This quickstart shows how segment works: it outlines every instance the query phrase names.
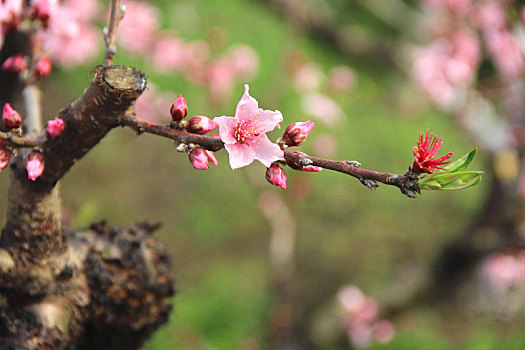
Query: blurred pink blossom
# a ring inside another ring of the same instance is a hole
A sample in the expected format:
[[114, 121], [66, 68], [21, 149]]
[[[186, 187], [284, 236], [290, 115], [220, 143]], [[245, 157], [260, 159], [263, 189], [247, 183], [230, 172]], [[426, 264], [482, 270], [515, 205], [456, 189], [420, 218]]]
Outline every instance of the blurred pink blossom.
[[263, 212], [267, 216], [271, 216], [279, 212], [283, 205], [283, 201], [281, 197], [274, 191], [270, 190], [266, 190], [260, 194], [258, 202], [259, 207]]
[[433, 42], [431, 46], [416, 50], [414, 54], [414, 63], [412, 71], [415, 80], [425, 93], [427, 93], [436, 104], [443, 108], [450, 108], [456, 101], [458, 92], [467, 86], [474, 79], [479, 61], [479, 44], [477, 39], [473, 33], [466, 31], [458, 31], [453, 34], [449, 40], [441, 38]]
[[241, 77], [244, 79], [250, 79], [254, 77], [258, 70], [259, 66], [259, 59], [257, 54], [255, 50], [249, 46], [245, 45], [238, 45], [231, 48], [228, 54], [232, 65], [235, 72], [236, 76]]
[[164, 71], [171, 71], [181, 69], [185, 63], [185, 43], [180, 39], [170, 34], [163, 34], [156, 39], [151, 55], [153, 62], [155, 68]]
[[338, 66], [331, 69], [328, 74], [328, 83], [330, 88], [335, 91], [342, 92], [347, 92], [353, 89], [356, 84], [357, 80], [356, 74], [354, 72], [350, 67], [341, 65], [343, 66]]
[[135, 112], [138, 117], [145, 120], [156, 123], [170, 118], [170, 112], [169, 114], [170, 107], [176, 98], [174, 94], [170, 93], [159, 93], [156, 88], [152, 83], [148, 83], [148, 88], [137, 100], [135, 104]]
[[120, 24], [118, 29], [119, 41], [123, 48], [132, 53], [139, 54], [147, 54], [151, 52], [153, 43], [155, 43], [155, 34], [159, 26], [158, 15], [158, 10], [152, 5], [146, 2], [142, 2], [126, 0], [122, 2], [126, 7], [126, 12], [124, 17]]
[[483, 277], [486, 278], [489, 283], [498, 289], [504, 291], [511, 287], [515, 283], [525, 281], [525, 259], [521, 258], [517, 258], [513, 256], [500, 253], [495, 253], [486, 258], [481, 267], [481, 272]]
[[477, 4], [474, 13], [474, 18], [477, 25], [484, 30], [488, 30], [488, 31], [500, 29], [506, 27], [507, 20], [504, 7], [500, 2], [496, 1], [486, 1]]
[[393, 324], [389, 321], [387, 320], [381, 320], [374, 324], [374, 336], [377, 342], [384, 344], [390, 342], [395, 336], [395, 328]]
[[520, 42], [509, 32], [505, 29], [498, 30], [490, 30], [485, 33], [485, 38], [487, 46], [497, 68], [502, 75], [506, 77], [516, 77], [522, 73], [524, 69], [523, 47], [520, 47]]
[[303, 92], [307, 92], [314, 91], [319, 89], [322, 83], [325, 78], [325, 76], [320, 67], [314, 63], [310, 62], [302, 65], [295, 70], [293, 74], [293, 80], [295, 88], [299, 91]]
[[303, 110], [310, 115], [322, 121], [326, 124], [330, 126], [334, 126], [345, 116], [343, 111], [337, 102], [336, 102], [331, 98], [326, 95], [319, 93], [307, 93], [302, 96], [302, 101], [301, 105]]
[[333, 135], [329, 134], [320, 134], [313, 139], [313, 147], [314, 153], [320, 157], [329, 158], [333, 156], [337, 149], [337, 139]]
[[374, 338], [381, 343], [386, 343], [393, 339], [395, 333], [395, 329], [392, 323], [386, 319], [378, 320], [379, 312], [379, 307], [376, 301], [372, 298], [367, 296], [358, 288], [352, 285], [348, 285], [341, 288], [336, 297], [343, 308], [343, 316], [342, 320], [347, 332], [349, 340], [356, 348], [364, 348], [370, 346]]
[[72, 0], [67, 0], [57, 7], [50, 19], [48, 28], [39, 30], [37, 34], [42, 43], [44, 51], [50, 51], [52, 60], [62, 65], [67, 66], [82, 63], [91, 59], [95, 56], [101, 43], [101, 36], [98, 29], [92, 25], [93, 18], [98, 12], [98, 2], [95, 0], [86, 0], [82, 1]]
[[425, 0], [423, 2], [436, 9], [448, 11], [459, 17], [468, 15], [469, 11], [471, 10], [472, 4], [472, 0]]

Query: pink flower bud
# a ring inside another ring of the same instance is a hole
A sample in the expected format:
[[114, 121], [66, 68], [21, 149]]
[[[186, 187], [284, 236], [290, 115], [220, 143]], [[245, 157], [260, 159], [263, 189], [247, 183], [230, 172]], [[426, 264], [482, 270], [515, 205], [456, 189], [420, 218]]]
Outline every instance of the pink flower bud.
[[204, 149], [200, 147], [196, 147], [191, 150], [189, 154], [189, 158], [190, 162], [195, 169], [200, 170], [206, 170], [210, 168], [208, 162], [210, 162], [216, 166], [219, 165], [215, 157], [213, 152]]
[[270, 167], [268, 168], [267, 169], [265, 176], [266, 180], [272, 184], [272, 185], [281, 187], [282, 189], [286, 189], [287, 185], [287, 175], [285, 170], [280, 167], [277, 163], [272, 163]]
[[209, 161], [216, 166], [218, 166], [218, 162], [214, 154], [214, 152], [206, 150], [206, 155], [207, 153], [208, 159]]
[[21, 124], [22, 120], [20, 114], [14, 109], [12, 107], [9, 102], [4, 105], [3, 112], [3, 119], [4, 125], [8, 130], [19, 128]]
[[0, 151], [0, 171], [4, 169], [8, 164], [10, 159], [11, 153], [11, 151], [5, 148], [5, 144], [1, 146]]
[[186, 117], [188, 113], [187, 105], [186, 103], [186, 99], [180, 95], [179, 94], [176, 100], [172, 105], [170, 109], [170, 113], [173, 121], [179, 121]]
[[38, 79], [42, 79], [46, 77], [50, 74], [52, 68], [52, 64], [48, 56], [45, 56], [37, 62], [35, 66], [35, 75]]
[[212, 120], [207, 117], [203, 116], [196, 116], [189, 119], [189, 123], [187, 127], [187, 131], [192, 133], [203, 134], [204, 134], [217, 128], [218, 128], [218, 124]]
[[20, 73], [26, 71], [28, 67], [26, 62], [23, 56], [21, 55], [14, 55], [16, 56], [11, 56], [6, 59], [3, 63], [1, 67], [2, 71], [8, 71], [16, 73]]
[[57, 137], [63, 132], [65, 128], [65, 124], [63, 120], [59, 118], [55, 118], [55, 119], [48, 121], [46, 129], [47, 135], [52, 139], [56, 138]]
[[321, 167], [309, 165], [307, 166], [303, 166], [301, 170], [300, 168], [301, 171], [310, 172], [320, 172], [324, 169]]
[[297, 122], [288, 126], [285, 131], [282, 138], [286, 145], [291, 147], [292, 146], [297, 146], [301, 145], [312, 130], [316, 123], [309, 121], [304, 122]]
[[34, 181], [40, 176], [41, 176], [44, 170], [44, 156], [40, 153], [36, 151], [33, 151], [28, 155], [26, 168], [28, 173], [28, 178]]

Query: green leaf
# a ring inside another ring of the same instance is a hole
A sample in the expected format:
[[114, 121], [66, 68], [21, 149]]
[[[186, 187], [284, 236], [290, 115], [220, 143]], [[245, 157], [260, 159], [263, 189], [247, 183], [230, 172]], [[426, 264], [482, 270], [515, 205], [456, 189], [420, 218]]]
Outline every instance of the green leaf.
[[442, 168], [447, 170], [440, 170], [436, 171], [436, 174], [443, 173], [457, 172], [467, 168], [474, 158], [477, 152], [477, 148], [475, 148], [467, 154], [465, 155], [461, 158], [445, 166]]
[[441, 189], [441, 185], [438, 182], [430, 180], [428, 181], [427, 181], [422, 184], [420, 183], [418, 184], [420, 189], [423, 190], [437, 190]]
[[419, 183], [420, 189], [425, 190], [455, 190], [467, 188], [473, 186], [477, 184], [481, 181], [481, 177], [484, 172], [482, 171], [457, 171], [452, 173], [436, 174], [423, 178]]

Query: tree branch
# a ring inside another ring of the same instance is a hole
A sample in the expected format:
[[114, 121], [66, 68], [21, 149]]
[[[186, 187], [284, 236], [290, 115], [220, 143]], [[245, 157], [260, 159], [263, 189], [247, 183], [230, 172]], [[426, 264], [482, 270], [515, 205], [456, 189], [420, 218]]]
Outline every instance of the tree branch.
[[[419, 190], [417, 182], [418, 178], [415, 174], [408, 172], [405, 174], [394, 174], [364, 169], [360, 168], [358, 162], [352, 161], [336, 161], [313, 157], [300, 152], [294, 152], [284, 151], [284, 155], [286, 162], [303, 166], [312, 165], [344, 173], [358, 179], [371, 190], [375, 190], [378, 186], [377, 182], [398, 187], [402, 193], [411, 198], [415, 198]], [[148, 122], [132, 115], [128, 115], [121, 119], [121, 125], [130, 127], [138, 133], [136, 134], [148, 133], [171, 139], [179, 143], [189, 144], [192, 143], [211, 151], [218, 151], [224, 147], [224, 143], [217, 137], [196, 134], [174, 129], [167, 125], [160, 125]]]
[[116, 40], [117, 36], [116, 34], [118, 26], [124, 15], [124, 10], [120, 4], [120, 0], [111, 0], [111, 9], [109, 21], [109, 27], [104, 28], [105, 54], [104, 61], [104, 65], [112, 65], [116, 51]]

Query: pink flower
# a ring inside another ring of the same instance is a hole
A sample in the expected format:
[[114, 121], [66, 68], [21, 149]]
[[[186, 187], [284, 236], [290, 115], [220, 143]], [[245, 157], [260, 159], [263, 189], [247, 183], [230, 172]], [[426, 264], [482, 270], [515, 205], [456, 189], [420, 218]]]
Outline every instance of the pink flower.
[[14, 110], [10, 104], [11, 103], [6, 103], [3, 108], [3, 122], [5, 127], [10, 130], [19, 128], [22, 122], [22, 120], [20, 115], [15, 109]]
[[35, 75], [38, 79], [42, 79], [46, 77], [50, 74], [52, 67], [51, 61], [50, 60], [48, 56], [45, 56], [37, 62], [35, 66]]
[[297, 122], [292, 124], [287, 127], [284, 133], [282, 138], [286, 145], [291, 147], [292, 146], [298, 146], [302, 144], [312, 130], [315, 125], [315, 123], [309, 120], [305, 122]]
[[454, 152], [453, 150], [446, 155], [439, 158], [433, 158], [442, 146], [442, 139], [427, 131], [426, 136], [421, 132], [417, 145], [413, 147], [413, 153], [415, 158], [413, 164], [412, 171], [418, 174], [425, 173], [433, 174], [435, 170], [440, 169], [439, 166], [450, 163], [451, 162], [446, 160], [451, 157]]
[[273, 162], [284, 159], [284, 154], [278, 145], [271, 142], [267, 137], [266, 133], [274, 129], [283, 119], [281, 112], [277, 111], [264, 110], [258, 107], [258, 101], [249, 95], [249, 87], [246, 83], [244, 93], [236, 108], [235, 117], [229, 117], [224, 116], [214, 118], [214, 120], [219, 126], [219, 132], [221, 140], [225, 143], [225, 147], [229, 154], [230, 165], [233, 170], [250, 164], [256, 159], [269, 168]]
[[212, 162], [215, 166], [219, 165], [213, 153], [204, 149], [200, 147], [194, 147], [189, 153], [189, 158], [190, 162], [195, 169], [200, 170], [205, 170], [209, 169], [208, 162]]
[[100, 31], [91, 22], [98, 13], [99, 3], [95, 0], [69, 0], [62, 3], [53, 11], [49, 21], [48, 27], [37, 31], [37, 37], [42, 43], [43, 51], [47, 51], [51, 53], [53, 61], [62, 65], [72, 65], [84, 62], [92, 58], [96, 55], [100, 42]]
[[187, 128], [186, 128], [188, 132], [200, 134], [205, 134], [217, 128], [219, 126], [218, 125], [215, 121], [211, 120], [207, 117], [203, 116], [195, 116], [191, 118], [190, 117], [188, 124]]
[[48, 121], [46, 131], [48, 136], [52, 139], [56, 138], [57, 137], [64, 131], [65, 127], [64, 121], [63, 120], [59, 118], [55, 118], [54, 120]]
[[33, 151], [28, 155], [26, 168], [28, 173], [28, 178], [34, 181], [40, 176], [41, 176], [44, 170], [44, 156], [40, 153], [36, 151]]
[[273, 163], [267, 170], [265, 176], [266, 180], [273, 185], [281, 187], [282, 189], [286, 189], [287, 185], [287, 175], [285, 170], [280, 167], [277, 163]]
[[351, 68], [347, 66], [342, 65], [332, 68], [329, 73], [328, 81], [330, 88], [334, 90], [334, 91], [343, 92], [349, 91], [355, 86], [357, 82], [357, 78], [355, 72]]
[[173, 121], [179, 121], [186, 117], [188, 113], [187, 102], [186, 104], [186, 99], [180, 95], [179, 94], [176, 100], [172, 105], [170, 109], [170, 113]]

